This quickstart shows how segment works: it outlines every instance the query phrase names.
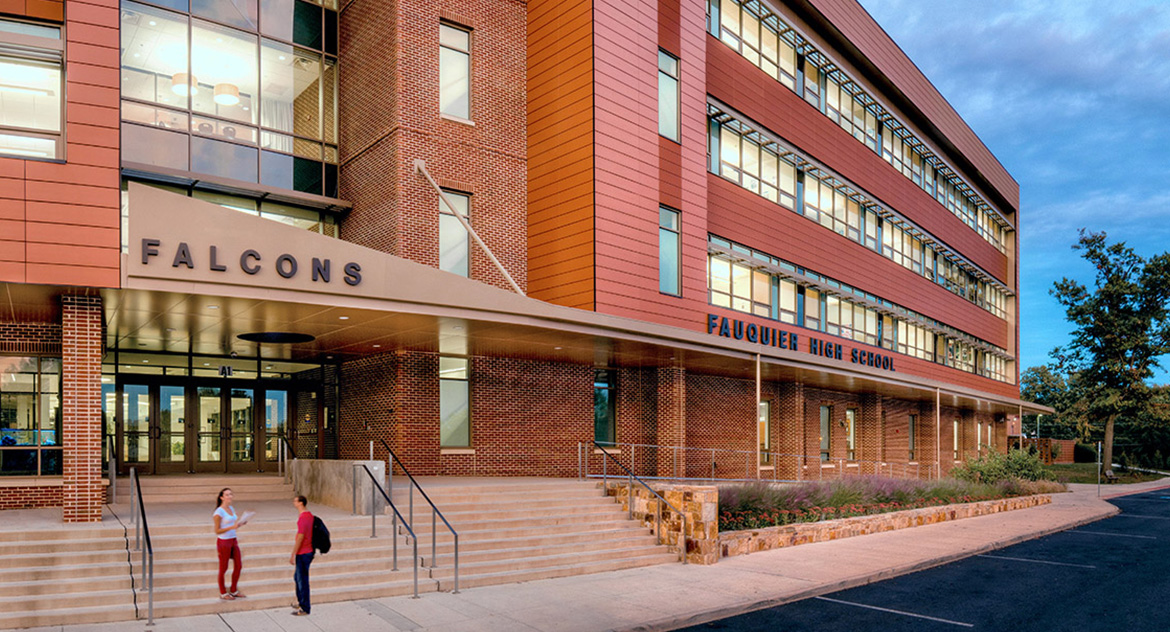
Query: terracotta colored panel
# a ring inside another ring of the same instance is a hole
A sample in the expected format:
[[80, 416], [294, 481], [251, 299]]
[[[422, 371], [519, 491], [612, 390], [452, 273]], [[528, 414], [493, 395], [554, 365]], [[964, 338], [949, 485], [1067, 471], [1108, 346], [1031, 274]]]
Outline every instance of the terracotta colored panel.
[[58, 182], [92, 186], [99, 186], [117, 190], [120, 186], [119, 168], [113, 166], [103, 167], [30, 161], [27, 168], [27, 179], [51, 183]]
[[119, 48], [120, 44], [119, 32], [115, 25], [96, 25], [80, 22], [71, 21], [67, 34], [68, 40], [71, 44], [76, 43], [83, 43], [96, 46]]
[[13, 158], [0, 157], [0, 178], [24, 178], [24, 167], [27, 161]]
[[25, 184], [23, 179], [8, 177], [0, 177], [0, 200], [23, 200], [25, 196]]
[[66, 121], [69, 122], [117, 128], [120, 123], [120, 111], [116, 105], [97, 106], [82, 102], [69, 101], [66, 105]]
[[71, 63], [68, 69], [68, 80], [71, 86], [70, 99], [74, 96], [72, 92], [72, 86], [83, 84], [97, 86], [104, 86], [118, 91], [120, 79], [117, 68], [79, 63]]
[[120, 228], [120, 207], [95, 207], [77, 206], [69, 204], [48, 202], [30, 201], [27, 205], [27, 216], [29, 220], [51, 223], [118, 229]]
[[84, 42], [70, 42], [66, 49], [66, 61], [67, 65], [77, 62], [94, 65], [118, 68], [120, 63], [118, 47], [97, 46]]
[[112, 86], [97, 86], [73, 81], [71, 76], [68, 86], [70, 103], [91, 105], [117, 109], [119, 105], [119, 89], [116, 83]]
[[[20, 224], [17, 222], [7, 222], [0, 219], [0, 260], [11, 262], [24, 262], [26, 255], [26, 242], [21, 239], [13, 239], [9, 237], [19, 237], [23, 231], [17, 230], [22, 227], [7, 226], [4, 224]], [[12, 231], [8, 234], [6, 231]]]
[[95, 247], [58, 244], [47, 244], [36, 242], [27, 242], [27, 255], [29, 264], [35, 263], [75, 266], [118, 268], [120, 253], [117, 243], [103, 247]]
[[[88, 145], [100, 147], [118, 149], [120, 141], [120, 129], [115, 127], [89, 125], [81, 123], [66, 123], [66, 141], [69, 148], [78, 145]], [[70, 163], [74, 162], [73, 156], [69, 154]]]
[[69, 24], [81, 23], [116, 28], [118, 25], [118, 14], [117, 5], [103, 6], [86, 2], [71, 1], [69, 8]]
[[22, 262], [12, 262], [0, 260], [0, 281], [7, 282], [22, 283], [26, 282], [25, 273], [25, 269], [26, 265]]
[[60, 22], [64, 21], [64, 7], [63, 2], [51, 0], [26, 0], [26, 13], [27, 17], [51, 21]]
[[[26, 267], [26, 283], [32, 283], [58, 285], [75, 285], [97, 287], [119, 287], [120, 281], [120, 273], [117, 267], [96, 267], [89, 265], [63, 265], [29, 262]], [[116, 259], [113, 264], [118, 265]]]
[[25, 0], [0, 0], [0, 13], [22, 16], [26, 14]]
[[69, 163], [96, 166], [110, 166], [119, 164], [119, 153], [117, 147], [98, 147], [87, 145], [74, 144], [70, 143], [67, 148], [67, 159]]
[[32, 221], [28, 221], [25, 241], [52, 244], [79, 245], [83, 246], [120, 248], [120, 231], [115, 228], [54, 224]]
[[[13, 220], [23, 222], [25, 219], [25, 202], [21, 200], [0, 199], [0, 219], [7, 220]], [[3, 233], [0, 233], [0, 237], [2, 237]]]
[[27, 182], [26, 194], [29, 201], [36, 201], [55, 202], [88, 206], [102, 206], [113, 209], [120, 208], [120, 191], [113, 187], [99, 187], [78, 185], [61, 182], [50, 183], [33, 180]]

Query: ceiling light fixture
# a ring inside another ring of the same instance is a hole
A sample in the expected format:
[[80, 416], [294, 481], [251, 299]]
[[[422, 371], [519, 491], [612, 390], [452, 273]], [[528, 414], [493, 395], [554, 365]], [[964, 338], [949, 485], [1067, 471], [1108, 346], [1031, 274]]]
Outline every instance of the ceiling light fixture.
[[236, 105], [240, 102], [239, 89], [236, 85], [229, 83], [220, 83], [215, 86], [213, 99], [218, 105], [231, 106]]
[[374, 348], [381, 348], [382, 345], [378, 344], [374, 344], [373, 347]]
[[339, 316], [339, 320], [349, 320], [350, 317], [348, 316]]
[[196, 77], [187, 73], [175, 73], [172, 77], [172, 92], [180, 96], [185, 96], [198, 94], [198, 81]]
[[214, 309], [219, 309], [219, 305], [215, 304], [210, 304], [206, 307], [209, 309], [216, 310]]

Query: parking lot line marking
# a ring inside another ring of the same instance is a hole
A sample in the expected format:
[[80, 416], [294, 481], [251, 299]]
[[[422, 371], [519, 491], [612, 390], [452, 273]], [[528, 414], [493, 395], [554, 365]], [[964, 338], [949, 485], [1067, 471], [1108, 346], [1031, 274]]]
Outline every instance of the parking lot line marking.
[[949, 620], [913, 613], [858, 603], [824, 597], [815, 597], [815, 599], [839, 604], [852, 606], [905, 616], [924, 619], [964, 627], [974, 627], [973, 624]]
[[1158, 539], [1154, 536], [1149, 536], [1126, 534], [1078, 530], [1070, 530], [1069, 533], [1079, 533], [1097, 535], [1103, 535], [1117, 537], [1123, 537], [1145, 539]]
[[1014, 561], [1044, 564], [1091, 569], [1095, 569], [1098, 567], [1091, 565], [1084, 565], [1044, 560], [991, 555], [979, 555], [976, 557]]
[[1119, 517], [1130, 517], [1134, 518], [1155, 519], [1170, 520], [1170, 517], [1164, 516], [1157, 516], [1134, 514], [1129, 514], [1124, 512], [1116, 515]]

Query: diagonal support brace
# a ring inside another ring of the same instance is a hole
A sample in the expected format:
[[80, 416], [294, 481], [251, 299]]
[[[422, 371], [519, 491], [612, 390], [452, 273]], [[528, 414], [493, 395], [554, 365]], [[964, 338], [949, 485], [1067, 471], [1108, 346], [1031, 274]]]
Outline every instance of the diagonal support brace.
[[465, 216], [454, 206], [427, 170], [426, 163], [421, 159], [415, 159], [413, 163], [416, 172], [422, 175], [436, 191], [443, 203], [457, 219], [475, 242], [504, 277], [513, 290], [521, 296], [525, 296], [525, 294], [494, 254], [476, 233]]

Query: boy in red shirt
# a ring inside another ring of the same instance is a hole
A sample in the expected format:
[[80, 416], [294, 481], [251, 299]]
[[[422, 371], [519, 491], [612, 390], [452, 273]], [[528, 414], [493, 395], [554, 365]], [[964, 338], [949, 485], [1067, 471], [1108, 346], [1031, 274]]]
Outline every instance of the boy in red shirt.
[[312, 535], [314, 519], [312, 514], [307, 509], [307, 500], [305, 496], [299, 495], [294, 498], [294, 505], [299, 513], [297, 521], [297, 530], [293, 552], [290, 558], [290, 564], [295, 565], [294, 579], [298, 609], [291, 613], [295, 616], [306, 616], [310, 614], [309, 568], [314, 556], [314, 550], [312, 542]]

